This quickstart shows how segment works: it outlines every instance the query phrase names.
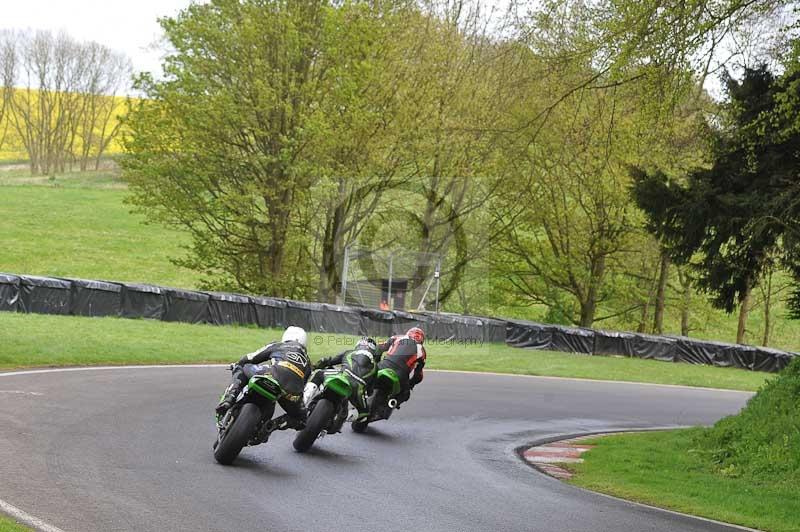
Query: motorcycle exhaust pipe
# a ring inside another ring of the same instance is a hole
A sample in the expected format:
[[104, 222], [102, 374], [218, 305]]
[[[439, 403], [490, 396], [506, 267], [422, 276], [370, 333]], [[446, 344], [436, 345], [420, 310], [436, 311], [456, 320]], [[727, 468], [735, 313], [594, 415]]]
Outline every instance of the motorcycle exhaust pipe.
[[396, 399], [392, 398], [391, 400], [390, 398], [387, 404], [389, 407], [393, 409], [396, 408], [396, 407], [398, 403]]

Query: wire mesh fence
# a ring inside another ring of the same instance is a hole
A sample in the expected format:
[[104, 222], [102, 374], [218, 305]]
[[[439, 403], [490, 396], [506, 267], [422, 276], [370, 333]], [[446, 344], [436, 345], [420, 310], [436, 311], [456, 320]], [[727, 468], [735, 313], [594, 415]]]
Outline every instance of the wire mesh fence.
[[441, 266], [441, 256], [437, 254], [402, 250], [375, 250], [354, 246], [346, 248], [342, 270], [341, 300], [345, 304], [380, 308], [384, 310], [438, 310], [438, 300]]

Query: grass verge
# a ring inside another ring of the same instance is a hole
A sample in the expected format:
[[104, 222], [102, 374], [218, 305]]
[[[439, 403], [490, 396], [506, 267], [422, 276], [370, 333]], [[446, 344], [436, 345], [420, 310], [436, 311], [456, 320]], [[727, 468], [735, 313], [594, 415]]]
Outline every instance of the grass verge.
[[[280, 331], [245, 327], [226, 327], [115, 318], [92, 318], [0, 312], [0, 369], [47, 366], [107, 365], [231, 362], [280, 336]], [[736, 369], [676, 364], [637, 359], [589, 356], [512, 348], [502, 344], [467, 344], [429, 341], [426, 345], [429, 353], [428, 368], [437, 369], [498, 372], [502, 373], [674, 384], [743, 390], [755, 390], [769, 378], [769, 374]], [[332, 355], [354, 344], [354, 336], [313, 333], [309, 339], [312, 358]]]
[[570, 482], [582, 487], [632, 500], [709, 518], [774, 532], [800, 530], [800, 500], [797, 496], [799, 485], [782, 477], [737, 477], [723, 474], [711, 463], [708, 449], [698, 444], [710, 429], [696, 428], [684, 430], [606, 436], [582, 443], [596, 444], [595, 448], [584, 454], [584, 463], [569, 466], [577, 474]]
[[10, 517], [6, 517], [0, 514], [0, 532], [27, 532], [32, 530], [20, 524]]

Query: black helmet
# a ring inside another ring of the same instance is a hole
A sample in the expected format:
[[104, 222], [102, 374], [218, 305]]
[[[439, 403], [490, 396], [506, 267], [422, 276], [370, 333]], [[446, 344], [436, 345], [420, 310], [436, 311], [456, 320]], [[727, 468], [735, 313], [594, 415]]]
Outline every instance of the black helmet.
[[366, 350], [373, 354], [377, 351], [377, 345], [376, 341], [372, 338], [368, 337], [363, 337], [357, 342], [355, 346], [355, 350]]

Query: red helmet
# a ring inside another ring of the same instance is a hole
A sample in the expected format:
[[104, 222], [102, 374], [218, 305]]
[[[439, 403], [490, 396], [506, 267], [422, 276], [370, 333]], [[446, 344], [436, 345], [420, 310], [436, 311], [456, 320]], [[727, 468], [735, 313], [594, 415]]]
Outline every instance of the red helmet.
[[425, 339], [425, 334], [423, 330], [417, 327], [413, 327], [407, 331], [406, 335], [413, 340], [419, 344], [423, 344]]

